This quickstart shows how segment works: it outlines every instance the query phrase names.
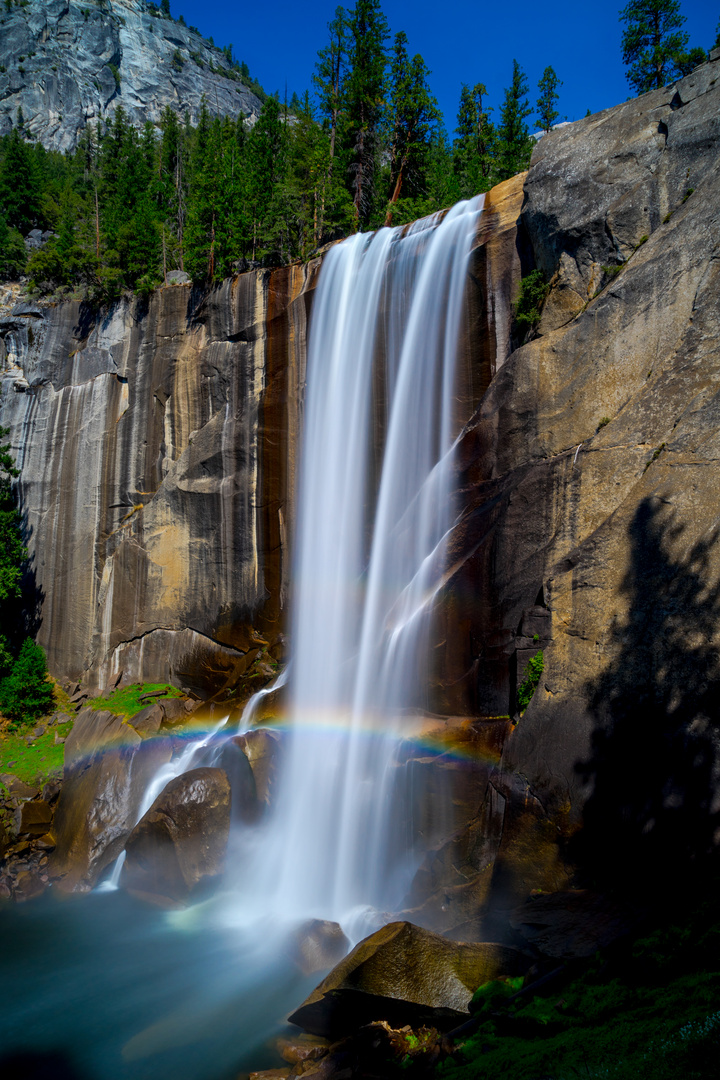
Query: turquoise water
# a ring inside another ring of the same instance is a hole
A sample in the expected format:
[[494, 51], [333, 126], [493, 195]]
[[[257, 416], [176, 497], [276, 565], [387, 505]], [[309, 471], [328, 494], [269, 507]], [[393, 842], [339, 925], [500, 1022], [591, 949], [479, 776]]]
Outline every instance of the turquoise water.
[[[52, 1077], [61, 1080], [224, 1080], [247, 1070], [279, 1064], [271, 1047], [289, 1012], [300, 1003], [322, 975], [302, 976], [283, 952], [281, 944], [267, 945], [274, 935], [201, 925], [179, 925], [165, 913], [119, 892], [64, 899], [46, 897], [23, 904], [0, 904], [0, 980], [4, 999], [0, 1014], [0, 1074], [8, 1080]], [[11, 1068], [10, 1056], [24, 1054], [25, 1059]]]

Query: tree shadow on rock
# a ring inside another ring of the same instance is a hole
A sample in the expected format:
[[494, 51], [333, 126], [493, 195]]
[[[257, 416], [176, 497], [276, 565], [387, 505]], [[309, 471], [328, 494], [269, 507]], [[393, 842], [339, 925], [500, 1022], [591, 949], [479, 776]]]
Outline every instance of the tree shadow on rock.
[[631, 562], [622, 588], [629, 598], [627, 621], [612, 628], [617, 657], [588, 688], [589, 705], [596, 721], [591, 758], [576, 767], [593, 791], [584, 809], [584, 827], [576, 839], [573, 853], [586, 874], [595, 884], [628, 886], [666, 896], [708, 872], [715, 863], [720, 832], [720, 654], [717, 643], [720, 626], [720, 582], [711, 580], [711, 554], [720, 537], [717, 529], [696, 543], [684, 557], [674, 557], [685, 528], [660, 498], [646, 498], [640, 505], [630, 526]]

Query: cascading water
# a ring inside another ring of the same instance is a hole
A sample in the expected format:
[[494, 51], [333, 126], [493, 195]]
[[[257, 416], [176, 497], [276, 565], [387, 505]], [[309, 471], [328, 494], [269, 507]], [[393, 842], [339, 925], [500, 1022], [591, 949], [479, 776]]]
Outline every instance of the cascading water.
[[[325, 259], [314, 304], [309, 347], [305, 428], [299, 503], [289, 737], [279, 806], [261, 846], [263, 867], [257, 867], [265, 911], [270, 901], [281, 915], [333, 918], [347, 926], [352, 910], [363, 906], [390, 910], [399, 903], [414, 867], [412, 853], [392, 816], [403, 774], [397, 763], [398, 742], [408, 734], [407, 712], [424, 704], [427, 632], [434, 593], [442, 582], [445, 537], [454, 517], [451, 485], [456, 369], [467, 263], [482, 206], [481, 197], [407, 229], [383, 229], [371, 236], [357, 235], [332, 249]], [[377, 416], [377, 396], [385, 397], [385, 416]]]

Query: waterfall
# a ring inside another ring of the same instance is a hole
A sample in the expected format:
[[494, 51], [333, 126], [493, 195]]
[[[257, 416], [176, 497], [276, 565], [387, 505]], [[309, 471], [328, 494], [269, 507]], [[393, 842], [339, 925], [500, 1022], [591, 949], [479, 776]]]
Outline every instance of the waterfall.
[[289, 718], [285, 764], [277, 810], [255, 850], [257, 862], [252, 875], [254, 895], [281, 917], [326, 917], [347, 924], [356, 922], [358, 909], [386, 911], [397, 907], [416, 869], [402, 792], [406, 781], [397, 748], [412, 729], [411, 716], [426, 704], [427, 638], [434, 596], [443, 579], [446, 535], [454, 520], [451, 477], [456, 421], [456, 367], [468, 259], [482, 206], [482, 196], [410, 227], [357, 235], [332, 248], [323, 263], [313, 309], [309, 342], [305, 422], [299, 492], [292, 633], [293, 669], [289, 682]]
[[[324, 259], [314, 302], [309, 337], [305, 418], [299, 489], [292, 628], [293, 660], [288, 679], [288, 720], [277, 804], [263, 825], [236, 826], [226, 896], [237, 919], [246, 924], [272, 916], [283, 924], [311, 917], [337, 920], [355, 940], [398, 907], [417, 867], [407, 802], [409, 785], [400, 750], [427, 706], [428, 636], [434, 598], [444, 579], [446, 538], [454, 520], [452, 477], [454, 442], [457, 434], [456, 372], [468, 261], [483, 204], [482, 196], [410, 226], [357, 235], [333, 247]], [[142, 803], [145, 810], [171, 776], [218, 758], [209, 736], [156, 776]], [[246, 708], [240, 730], [251, 726], [259, 695]]]

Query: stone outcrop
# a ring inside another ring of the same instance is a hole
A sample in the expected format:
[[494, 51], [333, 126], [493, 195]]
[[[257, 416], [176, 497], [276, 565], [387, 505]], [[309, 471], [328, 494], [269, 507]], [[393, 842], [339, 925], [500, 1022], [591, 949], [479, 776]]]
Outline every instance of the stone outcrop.
[[452, 942], [406, 921], [387, 925], [361, 942], [328, 975], [288, 1019], [310, 1033], [324, 1037], [347, 1033], [375, 1020], [382, 1019], [397, 1025], [430, 1023], [441, 1028], [451, 1028], [469, 1018], [469, 1004], [476, 987], [496, 977], [524, 974], [532, 964], [530, 958], [518, 950], [495, 944], [463, 944]]
[[[519, 231], [552, 285], [536, 335], [511, 354], [497, 372], [462, 438], [458, 482], [466, 509], [450, 544], [456, 572], [445, 597], [438, 665], [451, 674], [437, 696], [441, 711], [517, 715], [517, 675], [530, 651], [544, 649], [544, 670], [534, 699], [504, 742], [501, 763], [488, 781], [486, 802], [495, 817], [496, 853], [485, 870], [487, 889], [476, 894], [476, 910], [488, 914], [518, 902], [534, 888], [564, 890], [563, 866], [601, 880], [604, 875], [649, 882], [701, 863], [716, 848], [720, 821], [720, 753], [716, 704], [720, 682], [720, 551], [717, 513], [720, 308], [720, 52], [677, 84], [563, 128], [539, 140], [526, 181]], [[457, 842], [471, 852], [471, 835]]]
[[224, 770], [216, 768], [197, 768], [181, 775], [168, 784], [133, 830], [126, 844], [126, 859], [122, 868], [121, 883], [129, 891], [164, 902], [180, 903], [205, 894], [223, 874], [230, 823], [230, 785]]
[[88, 707], [80, 712], [66, 741], [63, 784], [54, 817], [55, 849], [50, 860], [49, 872], [59, 890], [67, 892], [87, 891], [94, 887], [101, 873], [120, 853], [138, 818], [142, 796], [148, 783], [159, 767], [170, 759], [172, 746], [165, 740], [143, 740], [142, 736], [122, 717], [107, 711], [96, 711]]
[[0, 134], [6, 134], [17, 122], [18, 109], [22, 109], [26, 130], [46, 147], [58, 150], [73, 149], [87, 124], [110, 120], [116, 108], [121, 105], [134, 125], [157, 124], [165, 107], [169, 106], [180, 116], [197, 123], [204, 97], [210, 114], [246, 116], [251, 124], [258, 117], [262, 103], [240, 79], [238, 71], [232, 70], [223, 53], [195, 31], [161, 13], [143, 0], [108, 0], [102, 4], [89, 0], [84, 6], [63, 0], [34, 0], [28, 5], [14, 4], [0, 14]]
[[107, 312], [92, 313], [77, 302], [14, 312], [0, 321], [2, 384], [0, 407], [22, 475], [20, 497], [28, 534], [41, 621], [39, 637], [54, 675], [100, 688], [120, 681], [166, 681], [208, 693], [247, 672], [279, 635], [287, 600], [296, 459], [304, 372], [307, 306], [317, 275], [317, 263], [241, 274], [203, 297], [187, 284], [161, 288], [149, 300], [124, 300]]

